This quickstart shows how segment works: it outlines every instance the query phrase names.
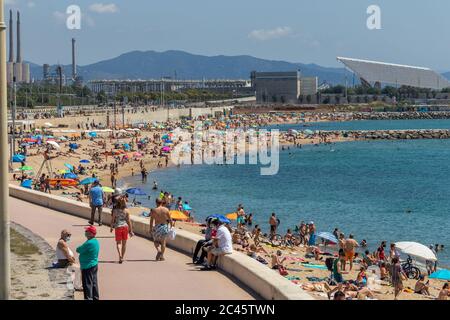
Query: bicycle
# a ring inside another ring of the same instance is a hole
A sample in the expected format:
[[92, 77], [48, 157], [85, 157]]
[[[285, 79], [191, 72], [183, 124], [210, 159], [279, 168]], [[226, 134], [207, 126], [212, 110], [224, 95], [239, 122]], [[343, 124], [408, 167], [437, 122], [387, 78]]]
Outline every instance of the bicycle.
[[409, 256], [408, 255], [407, 261], [402, 263], [401, 266], [403, 270], [409, 279], [419, 279], [421, 275], [421, 273], [420, 269], [414, 266], [412, 262], [413, 262], [412, 258]]

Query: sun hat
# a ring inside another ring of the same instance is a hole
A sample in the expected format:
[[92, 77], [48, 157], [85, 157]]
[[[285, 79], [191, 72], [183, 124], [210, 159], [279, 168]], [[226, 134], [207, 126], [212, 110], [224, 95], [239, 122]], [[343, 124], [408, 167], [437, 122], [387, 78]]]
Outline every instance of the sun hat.
[[124, 194], [122, 189], [118, 188], [117, 187], [114, 191], [113, 196], [117, 196], [122, 195]]

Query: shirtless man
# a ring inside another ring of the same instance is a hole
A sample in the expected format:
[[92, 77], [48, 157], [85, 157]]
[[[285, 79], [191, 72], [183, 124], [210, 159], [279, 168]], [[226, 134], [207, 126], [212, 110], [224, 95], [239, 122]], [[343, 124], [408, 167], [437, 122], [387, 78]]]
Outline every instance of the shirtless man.
[[[359, 245], [357, 241], [354, 238], [352, 234], [350, 234], [348, 239], [345, 240], [344, 245], [344, 249], [346, 260], [347, 261], [349, 261], [350, 267], [350, 271], [352, 270], [353, 266], [353, 262], [355, 255], [355, 249], [360, 246]], [[344, 265], [344, 271], [345, 269], [346, 262]]]
[[274, 213], [273, 213], [272, 214], [269, 221], [270, 227], [270, 236], [271, 240], [276, 234], [277, 224], [276, 214]]
[[[161, 199], [156, 199], [156, 208], [151, 209], [150, 230], [150, 234], [153, 239], [155, 247], [157, 250], [156, 261], [164, 261], [164, 254], [166, 247], [166, 239], [169, 233], [170, 228], [173, 224], [169, 211], [164, 205], [164, 201]], [[161, 247], [161, 249], [158, 248]]]

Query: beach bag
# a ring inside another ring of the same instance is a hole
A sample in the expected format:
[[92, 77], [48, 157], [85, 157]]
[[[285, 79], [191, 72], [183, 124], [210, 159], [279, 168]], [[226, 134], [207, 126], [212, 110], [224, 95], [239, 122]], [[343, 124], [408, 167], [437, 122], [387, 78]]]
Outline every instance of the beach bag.
[[168, 239], [173, 241], [174, 239], [175, 241], [176, 236], [176, 232], [175, 228], [171, 228], [168, 234]]
[[280, 275], [285, 276], [289, 275], [288, 274], [288, 273], [284, 267], [283, 266], [279, 266], [278, 270]]

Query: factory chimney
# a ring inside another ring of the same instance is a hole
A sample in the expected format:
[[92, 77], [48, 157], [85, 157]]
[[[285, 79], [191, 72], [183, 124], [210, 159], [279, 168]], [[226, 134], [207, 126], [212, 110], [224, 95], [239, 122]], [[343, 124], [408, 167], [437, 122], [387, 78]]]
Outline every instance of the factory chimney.
[[22, 63], [21, 46], [21, 41], [20, 24], [20, 13], [18, 10], [17, 15], [17, 32], [17, 56], [16, 63]]
[[72, 79], [75, 81], [77, 77], [77, 73], [76, 58], [76, 42], [75, 38], [72, 38]]
[[9, 62], [12, 63], [14, 62], [14, 52], [13, 27], [13, 14], [12, 10], [10, 10], [10, 14], [9, 29]]

